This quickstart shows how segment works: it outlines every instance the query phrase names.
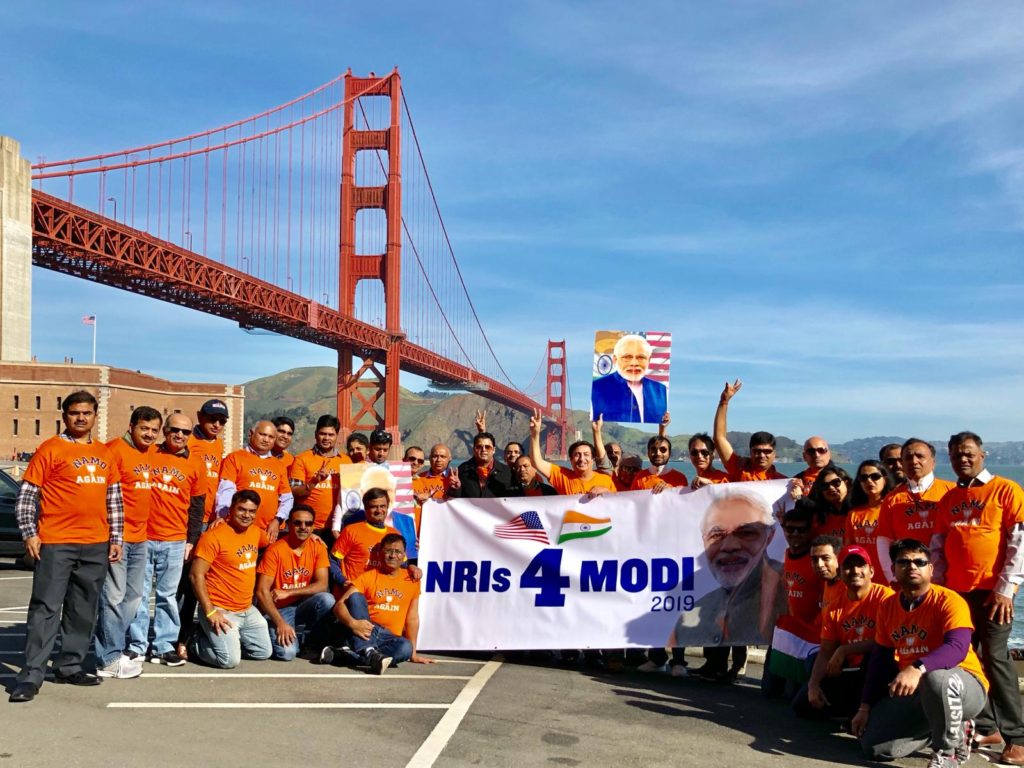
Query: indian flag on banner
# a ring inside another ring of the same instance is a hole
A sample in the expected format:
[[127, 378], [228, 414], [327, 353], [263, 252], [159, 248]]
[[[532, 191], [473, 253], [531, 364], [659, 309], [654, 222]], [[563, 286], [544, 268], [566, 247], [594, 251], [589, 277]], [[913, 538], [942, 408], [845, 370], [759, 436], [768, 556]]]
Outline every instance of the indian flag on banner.
[[809, 667], [807, 661], [810, 656], [818, 651], [820, 644], [804, 638], [814, 633], [802, 622], [789, 615], [779, 616], [773, 635], [768, 665], [770, 671], [776, 675], [793, 681], [799, 684], [805, 682], [809, 677]]
[[604, 534], [611, 530], [611, 519], [591, 517], [575, 511], [567, 511], [564, 516], [558, 539], [559, 544], [575, 539], [596, 537]]

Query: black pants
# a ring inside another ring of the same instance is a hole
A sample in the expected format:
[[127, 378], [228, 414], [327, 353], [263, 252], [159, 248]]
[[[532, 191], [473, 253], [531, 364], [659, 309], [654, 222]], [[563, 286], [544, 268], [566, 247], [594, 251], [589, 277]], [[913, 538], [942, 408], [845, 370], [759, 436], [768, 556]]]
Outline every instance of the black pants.
[[17, 683], [28, 682], [40, 687], [44, 679], [45, 669], [59, 631], [61, 635], [61, 650], [54, 664], [56, 674], [69, 675], [81, 671], [96, 622], [99, 596], [107, 573], [109, 545], [105, 542], [94, 544], [44, 544], [35, 567], [26, 628], [25, 665], [17, 677]]
[[[669, 655], [665, 648], [653, 648], [648, 650], [647, 656], [650, 661], [659, 665], [664, 665], [669, 659]], [[681, 647], [672, 648], [672, 666], [681, 666], [686, 667], [687, 663], [685, 660], [685, 649]]]
[[192, 557], [184, 563], [176, 596], [178, 605], [180, 626], [178, 644], [186, 644], [193, 633], [198, 602], [191, 583], [191, 573]]
[[822, 690], [830, 705], [819, 710], [811, 705], [808, 698], [808, 683], [803, 684], [792, 701], [792, 708], [797, 716], [810, 719], [836, 717], [852, 718], [859, 706], [866, 675], [866, 658], [859, 669], [844, 670], [839, 677], [825, 677], [821, 683]]
[[1016, 671], [1007, 646], [1013, 622], [1000, 625], [987, 617], [990, 607], [984, 604], [992, 592], [986, 590], [977, 590], [962, 594], [969, 606], [975, 630], [972, 636], [972, 643], [978, 654], [990, 686], [987, 703], [976, 721], [979, 733], [986, 735], [997, 732], [1001, 734], [1006, 744], [1024, 744], [1024, 721]]

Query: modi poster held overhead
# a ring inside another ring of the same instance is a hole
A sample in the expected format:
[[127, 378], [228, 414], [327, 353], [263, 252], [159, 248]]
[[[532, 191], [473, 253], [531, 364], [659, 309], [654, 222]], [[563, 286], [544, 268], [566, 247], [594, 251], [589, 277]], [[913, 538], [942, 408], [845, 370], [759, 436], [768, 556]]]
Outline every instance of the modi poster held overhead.
[[592, 418], [602, 417], [606, 421], [659, 424], [667, 409], [671, 340], [671, 333], [648, 331], [632, 332], [620, 331], [597, 331], [595, 335], [593, 377], [591, 403]]
[[544, 649], [740, 645], [767, 645], [787, 598], [781, 572], [785, 543], [775, 521], [789, 501], [787, 480], [717, 485], [652, 494], [638, 491], [589, 497], [567, 496], [430, 501], [423, 517], [419, 564], [424, 572], [420, 606], [419, 648], [426, 650]]

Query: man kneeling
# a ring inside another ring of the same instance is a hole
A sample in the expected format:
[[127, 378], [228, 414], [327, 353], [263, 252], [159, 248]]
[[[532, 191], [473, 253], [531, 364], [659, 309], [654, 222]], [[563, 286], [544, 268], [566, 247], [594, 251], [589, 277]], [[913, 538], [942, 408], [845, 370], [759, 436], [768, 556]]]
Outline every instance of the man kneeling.
[[401, 534], [394, 533], [385, 535], [381, 541], [382, 564], [366, 571], [349, 583], [334, 608], [334, 614], [339, 623], [335, 627], [339, 648], [326, 646], [320, 656], [322, 663], [330, 664], [341, 654], [350, 655], [354, 661], [368, 665], [374, 673], [380, 675], [390, 666], [409, 660], [415, 663], [434, 663], [430, 660], [415, 653], [419, 626], [418, 605], [420, 586], [402, 566], [406, 559], [405, 543]]
[[190, 577], [201, 611], [198, 631], [193, 636], [190, 651], [198, 660], [217, 668], [235, 668], [244, 653], [251, 659], [263, 660], [271, 657], [272, 649], [267, 623], [260, 611], [252, 604], [256, 578], [260, 532], [253, 524], [260, 501], [259, 495], [253, 490], [241, 490], [232, 496], [226, 522], [211, 528], [201, 537], [196, 547]]
[[862, 703], [850, 725], [854, 735], [860, 737], [865, 756], [881, 761], [902, 758], [930, 744], [934, 754], [928, 768], [956, 768], [969, 759], [974, 719], [985, 706], [988, 684], [971, 643], [973, 626], [967, 602], [956, 592], [931, 583], [932, 571], [929, 546], [908, 537], [891, 544], [889, 552], [900, 591], [881, 600], [876, 619], [875, 647], [870, 657]]

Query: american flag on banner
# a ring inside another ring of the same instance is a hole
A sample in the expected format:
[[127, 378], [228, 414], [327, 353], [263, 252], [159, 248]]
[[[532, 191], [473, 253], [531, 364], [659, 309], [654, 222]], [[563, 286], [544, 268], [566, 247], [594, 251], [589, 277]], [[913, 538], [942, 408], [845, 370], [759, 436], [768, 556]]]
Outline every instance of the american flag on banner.
[[393, 511], [411, 515], [415, 513], [415, 502], [413, 494], [412, 475], [412, 469], [410, 464], [397, 461], [388, 461], [387, 465], [390, 473], [396, 480], [396, 487]]
[[669, 386], [669, 371], [671, 351], [671, 333], [647, 331], [641, 333], [652, 347], [652, 357], [649, 369], [648, 377]]
[[96, 325], [96, 315], [87, 315], [82, 317], [81, 322], [86, 325]]
[[546, 544], [550, 543], [537, 511], [528, 511], [517, 516], [507, 523], [495, 526], [494, 533], [496, 537], [508, 539], [526, 539]]

